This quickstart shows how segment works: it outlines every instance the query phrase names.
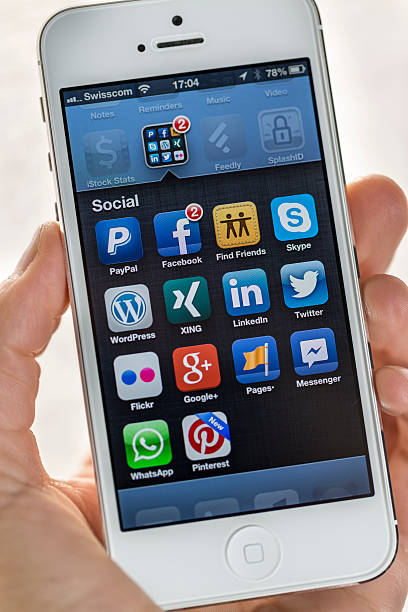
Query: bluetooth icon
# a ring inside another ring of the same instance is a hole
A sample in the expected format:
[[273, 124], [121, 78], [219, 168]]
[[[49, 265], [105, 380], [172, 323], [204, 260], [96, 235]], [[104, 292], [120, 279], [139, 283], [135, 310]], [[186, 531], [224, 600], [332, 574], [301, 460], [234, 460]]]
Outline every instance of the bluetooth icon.
[[256, 81], [261, 81], [262, 79], [262, 73], [260, 69], [256, 69], [254, 73], [254, 77]]

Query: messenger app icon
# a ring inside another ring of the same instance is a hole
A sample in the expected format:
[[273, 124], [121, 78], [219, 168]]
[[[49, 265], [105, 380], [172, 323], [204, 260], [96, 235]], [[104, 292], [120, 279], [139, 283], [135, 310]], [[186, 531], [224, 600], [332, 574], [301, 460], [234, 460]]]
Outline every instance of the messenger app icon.
[[336, 344], [334, 332], [329, 328], [322, 328], [320, 329], [303, 331], [294, 333], [291, 337], [291, 344], [295, 370], [297, 374], [301, 376], [328, 373], [337, 370], [339, 365], [338, 360]]

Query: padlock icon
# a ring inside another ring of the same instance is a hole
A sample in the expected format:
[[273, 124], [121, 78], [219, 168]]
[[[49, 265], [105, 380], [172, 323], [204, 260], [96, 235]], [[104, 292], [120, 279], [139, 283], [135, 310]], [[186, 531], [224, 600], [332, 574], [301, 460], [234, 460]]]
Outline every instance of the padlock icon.
[[288, 124], [287, 118], [283, 115], [279, 115], [275, 117], [274, 122], [273, 137], [276, 145], [286, 145], [291, 143], [293, 139], [292, 131]]

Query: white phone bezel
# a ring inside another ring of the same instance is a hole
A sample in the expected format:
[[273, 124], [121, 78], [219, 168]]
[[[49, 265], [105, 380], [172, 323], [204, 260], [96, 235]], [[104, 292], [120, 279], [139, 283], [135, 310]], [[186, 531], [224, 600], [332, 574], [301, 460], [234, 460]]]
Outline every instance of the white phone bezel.
[[[319, 16], [313, 0], [206, 0], [199, 3], [188, 0], [140, 0], [68, 9], [51, 18], [44, 27], [39, 43], [39, 54], [59, 201], [59, 209], [64, 228], [71, 296], [75, 313], [76, 329], [91, 438], [108, 551], [116, 562], [166, 610], [322, 587], [330, 587], [370, 580], [386, 570], [394, 558], [397, 546], [396, 525], [378, 414], [346, 201], [342, 169]], [[88, 300], [59, 92], [60, 88], [253, 64], [307, 57], [311, 62], [348, 307], [373, 476], [375, 496], [366, 498], [135, 531], [122, 532], [120, 528]], [[271, 577], [257, 582], [242, 579], [230, 571], [225, 561], [225, 547], [230, 536], [240, 528], [254, 523], [274, 532], [282, 546], [282, 557], [278, 568]], [[181, 37], [201, 31], [206, 43], [200, 46], [157, 50], [149, 41]], [[171, 24], [172, 15], [183, 15], [184, 25], [178, 28]], [[147, 53], [137, 53], [137, 44], [146, 43]]]

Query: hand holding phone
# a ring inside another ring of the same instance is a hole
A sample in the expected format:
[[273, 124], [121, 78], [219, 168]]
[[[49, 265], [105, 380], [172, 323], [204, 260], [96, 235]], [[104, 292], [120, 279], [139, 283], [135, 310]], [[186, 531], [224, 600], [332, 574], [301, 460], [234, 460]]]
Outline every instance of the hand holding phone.
[[[7, 423], [2, 426], [0, 460], [2, 472], [10, 475], [0, 483], [0, 494], [3, 516], [0, 526], [0, 561], [2, 568], [2, 601], [7, 610], [44, 610], [44, 600], [54, 611], [75, 597], [77, 610], [110, 609], [117, 607], [119, 599], [123, 608], [157, 610], [133, 581], [126, 577], [108, 557], [95, 535], [102, 539], [101, 524], [92, 464], [88, 463], [81, 472], [79, 481], [57, 483], [45, 475], [27, 428], [32, 419], [32, 398], [38, 385], [38, 373], [33, 356], [49, 343], [51, 331], [66, 308], [66, 283], [61, 239], [55, 223], [45, 226], [20, 263], [12, 280], [8, 280], [0, 297], [1, 329], [3, 345], [13, 344], [14, 381], [20, 391], [8, 397], [9, 381], [7, 370], [10, 360], [10, 352], [0, 355], [0, 375], [4, 404], [2, 414]], [[406, 202], [402, 194], [390, 180], [375, 178], [358, 182], [350, 187], [350, 203], [358, 248], [364, 254], [362, 283], [367, 287], [369, 304], [368, 322], [371, 335], [375, 338], [385, 330], [392, 343], [386, 364], [403, 363], [405, 358], [405, 331], [408, 327], [403, 315], [395, 319], [388, 317], [389, 307], [397, 303], [408, 304], [408, 290], [396, 279], [389, 277], [368, 278], [367, 274], [382, 273], [387, 266], [406, 226]], [[406, 416], [407, 410], [405, 399], [407, 381], [402, 370], [385, 366], [376, 373], [380, 401], [387, 405], [388, 414], [395, 417], [384, 419], [385, 431], [392, 459], [390, 464], [398, 508], [403, 522], [406, 499], [404, 480], [399, 481], [398, 476], [408, 470], [403, 450], [408, 442], [403, 436], [396, 438], [391, 433]], [[396, 607], [405, 600], [406, 585], [395, 577], [406, 569], [406, 560], [402, 549], [397, 559], [394, 572], [389, 572], [381, 581], [342, 590], [343, 610], [351, 610], [357, 595], [373, 606], [381, 606], [392, 591]], [[328, 591], [293, 595], [293, 608], [305, 607], [330, 609], [340, 604], [337, 589]], [[383, 349], [374, 339], [373, 351], [376, 361]], [[28, 323], [23, 336], [15, 336], [23, 320]], [[384, 235], [379, 252], [378, 245], [379, 224]], [[37, 304], [35, 321], [30, 315], [33, 303]], [[390, 214], [384, 218], [384, 200]], [[49, 569], [53, 567], [53, 581], [49, 580]], [[254, 606], [248, 601], [246, 610], [251, 611]], [[16, 582], [26, 588], [13, 588]], [[36, 563], [26, 563], [31, 557]]]
[[[167, 609], [226, 601], [368, 580], [387, 568], [396, 552], [396, 527], [378, 416], [343, 187], [341, 165], [319, 19], [312, 2], [277, 0], [252, 6], [237, 1], [199, 5], [180, 0], [176, 3], [124, 3], [64, 12], [45, 27], [40, 45], [68, 255], [72, 300], [74, 304], [106, 538], [113, 558]], [[109, 26], [116, 47], [100, 47], [96, 37]], [[184, 593], [177, 592], [177, 580], [183, 573]], [[211, 589], [196, 579], [205, 572]], [[146, 561], [136, 567], [136, 548]], [[137, 22], [151, 25], [143, 30], [132, 27]], [[236, 33], [248, 43], [237, 44]], [[153, 564], [160, 580], [149, 571]], [[178, 554], [173, 551], [176, 533]]]

